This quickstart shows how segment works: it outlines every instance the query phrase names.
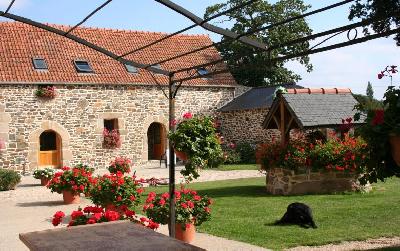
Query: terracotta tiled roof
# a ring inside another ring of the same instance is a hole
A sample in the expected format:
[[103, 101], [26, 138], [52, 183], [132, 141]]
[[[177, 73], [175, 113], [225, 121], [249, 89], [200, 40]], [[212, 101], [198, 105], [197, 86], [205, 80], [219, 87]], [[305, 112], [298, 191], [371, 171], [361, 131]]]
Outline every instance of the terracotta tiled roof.
[[[155, 82], [148, 71], [139, 69], [139, 74], [128, 73], [122, 64], [100, 53], [64, 37], [24, 24], [13, 22], [0, 22], [0, 82], [17, 82], [38, 83], [43, 82], [60, 83], [90, 83], [107, 84], [132, 83], [151, 84]], [[166, 35], [166, 33], [145, 32], [94, 28], [78, 28], [72, 33], [119, 55], [154, 41]], [[202, 35], [177, 35], [151, 47], [131, 55], [126, 58], [140, 63], [151, 64], [164, 59], [208, 45], [212, 43], [208, 36]], [[220, 59], [220, 55], [214, 47], [209, 49], [174, 60], [161, 65], [162, 69], [170, 71], [201, 64]], [[230, 74], [221, 74], [208, 80], [202, 79], [192, 80], [185, 83], [191, 85], [237, 85]], [[73, 63], [77, 59], [88, 60], [95, 73], [77, 73]], [[47, 61], [48, 71], [34, 70], [32, 62], [32, 57], [42, 57]], [[167, 77], [160, 75], [156, 75], [157, 80], [163, 83], [167, 83]], [[66, 26], [52, 25], [58, 29], [66, 30], [71, 27]], [[224, 69], [225, 65], [219, 65], [217, 69]]]
[[346, 94], [351, 93], [351, 90], [348, 88], [305, 88], [300, 89], [296, 88], [292, 88], [294, 89], [287, 89], [287, 93], [290, 94], [333, 94]]

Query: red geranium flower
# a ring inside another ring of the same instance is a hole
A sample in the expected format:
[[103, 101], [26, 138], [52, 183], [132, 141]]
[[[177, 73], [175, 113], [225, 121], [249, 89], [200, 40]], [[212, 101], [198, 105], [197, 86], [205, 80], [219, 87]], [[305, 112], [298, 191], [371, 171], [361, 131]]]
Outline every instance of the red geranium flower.
[[185, 119], [190, 119], [194, 116], [189, 112], [188, 112], [184, 114], [183, 117]]
[[382, 109], [378, 109], [374, 111], [376, 112], [375, 113], [374, 117], [371, 122], [371, 125], [376, 126], [376, 125], [380, 125], [384, 123], [384, 110]]

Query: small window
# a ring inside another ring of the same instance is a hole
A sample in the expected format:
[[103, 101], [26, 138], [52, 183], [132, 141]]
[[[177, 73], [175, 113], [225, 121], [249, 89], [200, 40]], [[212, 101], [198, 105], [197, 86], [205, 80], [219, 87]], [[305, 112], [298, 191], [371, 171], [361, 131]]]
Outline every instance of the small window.
[[154, 64], [156, 65], [152, 65], [152, 67], [159, 69], [161, 69], [161, 65], [159, 64]]
[[46, 70], [48, 69], [45, 59], [41, 58], [34, 58], [32, 59], [33, 61], [33, 65], [35, 69], [42, 70]]
[[81, 60], [76, 60], [75, 59], [74, 64], [78, 72], [85, 73], [92, 73], [93, 71], [90, 65], [87, 61]]
[[[197, 71], [197, 73], [201, 76], [211, 73], [206, 69], [204, 68], [199, 68]], [[210, 76], [206, 76], [202, 79], [209, 79], [213, 77]]]
[[134, 66], [128, 64], [124, 64], [124, 65], [126, 69], [129, 73], [138, 73], [138, 69]]
[[108, 130], [108, 131], [117, 130], [118, 130], [118, 119], [105, 119], [104, 122], [104, 128]]

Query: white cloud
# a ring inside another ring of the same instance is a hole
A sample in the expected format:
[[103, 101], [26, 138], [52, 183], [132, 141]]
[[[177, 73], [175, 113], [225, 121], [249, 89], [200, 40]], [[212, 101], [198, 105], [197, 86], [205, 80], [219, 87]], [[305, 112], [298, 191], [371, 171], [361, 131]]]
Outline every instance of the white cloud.
[[[395, 46], [395, 41], [391, 38], [387, 38], [370, 41], [362, 44], [356, 45], [321, 53], [310, 56], [314, 69], [311, 73], [307, 73], [299, 64], [291, 62], [286, 65], [303, 77], [299, 84], [308, 87], [350, 87], [354, 93], [360, 93], [365, 94], [368, 80], [372, 83], [376, 98], [382, 98], [383, 94], [390, 83], [390, 78], [377, 79], [377, 74], [388, 65], [398, 65], [400, 68], [400, 47]], [[400, 83], [400, 77], [397, 73], [393, 78], [393, 82], [397, 87]]]

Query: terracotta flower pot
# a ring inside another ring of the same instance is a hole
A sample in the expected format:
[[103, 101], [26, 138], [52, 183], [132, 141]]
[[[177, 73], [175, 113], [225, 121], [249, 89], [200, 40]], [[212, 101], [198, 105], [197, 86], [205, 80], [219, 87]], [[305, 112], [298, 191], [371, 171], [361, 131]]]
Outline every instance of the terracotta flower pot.
[[43, 186], [47, 186], [50, 181], [51, 180], [45, 177], [43, 177], [39, 180], [41, 180], [41, 185]]
[[400, 135], [392, 135], [389, 137], [389, 141], [391, 145], [391, 148], [392, 156], [397, 165], [400, 166]]
[[176, 222], [175, 229], [175, 238], [179, 240], [183, 241], [187, 243], [191, 243], [194, 240], [195, 236], [195, 228], [194, 224], [189, 224], [190, 226], [185, 229], [187, 230], [183, 230], [182, 225], [183, 224], [177, 223]]
[[123, 213], [125, 212], [118, 207], [113, 204], [109, 204], [105, 206], [105, 209], [108, 210], [117, 212], [121, 214], [125, 214]]
[[179, 151], [175, 150], [175, 153], [178, 158], [183, 161], [184, 161], [188, 160], [188, 155], [184, 152]]
[[64, 204], [78, 204], [80, 201], [80, 195], [78, 194], [74, 194], [70, 191], [63, 191], [63, 196]]

